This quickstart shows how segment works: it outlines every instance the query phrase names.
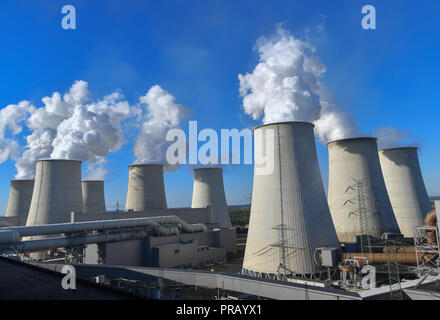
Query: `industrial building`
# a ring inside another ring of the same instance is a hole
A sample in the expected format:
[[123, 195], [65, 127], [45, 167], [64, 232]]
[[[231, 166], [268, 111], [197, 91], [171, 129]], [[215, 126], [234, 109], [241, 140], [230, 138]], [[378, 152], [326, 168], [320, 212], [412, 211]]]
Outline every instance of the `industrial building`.
[[355, 242], [356, 235], [367, 235], [379, 238], [385, 233], [400, 233], [399, 229], [387, 191], [381, 168], [378, 153], [377, 138], [356, 138], [333, 141], [328, 144], [329, 162], [328, 204], [338, 237], [340, 242]]
[[418, 156], [418, 149], [414, 147], [408, 147], [404, 148], [397, 148], [387, 149], [379, 151], [379, 157], [387, 191], [390, 199], [395, 216], [401, 232], [404, 236], [410, 238], [414, 237], [415, 227], [423, 225], [423, 220], [425, 216], [432, 208], [424, 182], [421, 171]]
[[[165, 191], [163, 181], [163, 165], [137, 165], [129, 166], [129, 187], [127, 193], [127, 212], [105, 212], [104, 181], [81, 181], [81, 161], [48, 159], [36, 162], [35, 187], [33, 191], [27, 222], [23, 223], [23, 215], [17, 215], [0, 219], [5, 227], [1, 235], [12, 241], [11, 249], [25, 254], [31, 258], [39, 260], [59, 257], [59, 252], [53, 252], [58, 248], [67, 248], [62, 255], [71, 262], [139, 266], [191, 268], [197, 266], [209, 265], [226, 261], [228, 255], [233, 255], [236, 251], [236, 230], [229, 225], [223, 228], [214, 218], [226, 212], [218, 211], [217, 200], [205, 205], [200, 202], [198, 208], [178, 209], [167, 209]], [[14, 189], [11, 193], [10, 204], [11, 208], [23, 197], [24, 193], [17, 193]], [[223, 193], [217, 196], [214, 185], [209, 193], [213, 200], [224, 198], [223, 186], [217, 191]]]
[[[428, 210], [426, 192], [415, 148], [403, 148], [378, 151], [376, 138], [360, 138], [340, 140], [329, 143], [329, 194], [326, 198], [317, 158], [313, 124], [304, 122], [280, 122], [254, 128], [254, 179], [248, 231], [243, 259], [232, 272], [221, 268], [237, 257], [237, 231], [231, 224], [221, 168], [195, 168], [191, 208], [167, 208], [163, 166], [156, 164], [137, 164], [129, 166], [126, 211], [106, 212], [103, 181], [81, 181], [81, 161], [50, 159], [37, 161], [35, 181], [12, 180], [8, 206], [8, 216], [0, 218], [0, 270], [6, 269], [0, 280], [19, 298], [32, 297], [38, 290], [23, 294], [21, 280], [40, 285], [40, 279], [45, 279], [43, 299], [53, 299], [59, 290], [60, 271], [65, 264], [74, 265], [78, 273], [85, 299], [94, 294], [98, 298], [112, 299], [177, 297], [182, 287], [195, 293], [200, 285], [210, 292], [219, 290], [240, 296], [249, 295], [266, 299], [323, 299], [346, 300], [375, 299], [420, 299], [435, 294], [440, 280], [440, 241], [437, 221], [440, 216], [440, 202], [435, 203], [436, 210]], [[73, 300], [81, 296], [60, 292], [58, 296]], [[372, 272], [375, 280], [364, 284]]]
[[[254, 129], [254, 135], [261, 135], [262, 139], [255, 139], [254, 155], [255, 163], [251, 210], [248, 235], [242, 273], [264, 277], [282, 277], [286, 275], [311, 275], [320, 271], [320, 267], [315, 261], [315, 250], [322, 247], [333, 248], [339, 248], [339, 243], [329, 210], [319, 168], [314, 137], [314, 127], [311, 123], [299, 122], [287, 122], [260, 126]], [[274, 165], [272, 171], [259, 173], [258, 166], [264, 166], [265, 162], [261, 158], [264, 153], [267, 159], [272, 159]], [[266, 153], [260, 152], [266, 148]]]

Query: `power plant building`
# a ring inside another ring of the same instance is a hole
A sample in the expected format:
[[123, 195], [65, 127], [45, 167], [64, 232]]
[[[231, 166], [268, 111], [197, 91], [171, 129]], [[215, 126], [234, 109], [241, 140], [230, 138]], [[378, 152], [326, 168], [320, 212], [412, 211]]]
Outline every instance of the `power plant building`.
[[330, 214], [319, 168], [314, 137], [314, 124], [302, 122], [287, 122], [264, 125], [254, 129], [255, 142], [254, 155], [254, 177], [250, 221], [242, 272], [246, 274], [264, 277], [273, 277], [282, 274], [313, 274], [320, 271], [320, 267], [314, 258], [315, 250], [322, 247], [340, 247], [337, 236]]
[[194, 170], [194, 182], [193, 187], [192, 208], [202, 208], [211, 206], [212, 210], [212, 223], [219, 225], [222, 228], [231, 228], [232, 226], [228, 208], [225, 195], [222, 171], [222, 168], [200, 168]]
[[426, 214], [432, 209], [421, 172], [418, 156], [418, 149], [414, 147], [409, 147], [405, 148], [397, 148], [387, 149], [379, 151], [379, 157], [387, 190], [400, 230], [405, 237], [413, 237], [415, 227], [423, 226], [423, 220]]
[[387, 192], [379, 160], [377, 144], [377, 138], [353, 138], [335, 141], [328, 143], [329, 159], [329, 178], [328, 201], [332, 217], [340, 242], [354, 242], [357, 235], [368, 235], [379, 238], [385, 233], [400, 233]]

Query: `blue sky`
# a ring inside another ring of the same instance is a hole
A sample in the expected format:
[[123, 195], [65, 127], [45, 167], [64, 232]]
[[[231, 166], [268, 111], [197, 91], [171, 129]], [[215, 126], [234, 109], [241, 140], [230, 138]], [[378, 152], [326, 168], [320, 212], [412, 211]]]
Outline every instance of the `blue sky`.
[[[96, 99], [119, 89], [132, 104], [153, 85], [158, 84], [175, 96], [178, 102], [195, 110], [192, 120], [197, 120], [199, 128], [241, 128], [257, 125], [242, 111], [237, 74], [252, 71], [259, 58], [253, 48], [258, 37], [274, 33], [276, 23], [283, 22], [285, 27], [295, 35], [311, 34], [319, 56], [328, 69], [323, 81], [333, 95], [339, 107], [350, 114], [363, 132], [370, 132], [377, 127], [390, 126], [410, 132], [421, 147], [419, 156], [429, 195], [440, 195], [440, 171], [438, 165], [440, 158], [438, 120], [440, 113], [438, 94], [440, 87], [439, 76], [440, 26], [438, 15], [440, 4], [431, 0], [391, 0], [381, 1], [365, 0], [313, 1], [297, 0], [275, 1], [156, 1], [74, 1], [35, 1], [3, 0], [0, 4], [0, 108], [27, 99], [40, 106], [40, 99], [55, 92], [66, 92], [75, 80], [85, 80]], [[137, 132], [127, 131], [124, 147], [108, 156], [110, 172], [105, 183], [108, 208], [113, 208], [118, 199], [122, 205], [125, 201], [128, 172], [127, 166], [134, 161], [133, 146]], [[249, 203], [252, 185], [253, 166], [242, 165], [225, 168], [224, 179], [229, 204]], [[190, 206], [192, 190], [192, 171], [185, 167], [164, 176], [169, 207]], [[8, 161], [0, 165], [0, 216], [6, 210], [10, 179], [16, 174], [14, 162]], [[377, 10], [377, 30], [367, 32], [361, 28], [361, 7], [366, 4], [374, 4]], [[61, 7], [67, 4], [75, 5], [77, 15], [77, 30], [61, 29]], [[325, 187], [328, 173], [326, 146], [316, 144]], [[319, 25], [325, 25], [324, 31], [314, 34]]]

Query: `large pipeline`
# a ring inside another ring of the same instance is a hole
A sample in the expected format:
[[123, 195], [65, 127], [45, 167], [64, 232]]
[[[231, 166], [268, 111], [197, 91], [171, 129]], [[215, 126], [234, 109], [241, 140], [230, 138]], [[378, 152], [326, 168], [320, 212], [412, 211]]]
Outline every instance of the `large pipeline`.
[[24, 241], [18, 244], [16, 249], [19, 253], [24, 252], [44, 250], [65, 247], [80, 247], [87, 244], [133, 240], [144, 239], [147, 235], [147, 230], [134, 230], [132, 231], [127, 231], [109, 234], [105, 233], [86, 235], [79, 237], [72, 236], [68, 237], [64, 237]]
[[[437, 225], [437, 219], [436, 210], [432, 210], [426, 215], [424, 220], [425, 226], [429, 226], [434, 227]], [[428, 231], [426, 232], [427, 244], [430, 245], [435, 245], [437, 244], [436, 233], [435, 231]]]
[[[369, 264], [382, 263], [386, 263], [389, 261], [396, 261], [401, 264], [412, 264], [423, 263], [424, 258], [422, 253], [416, 254], [416, 250], [415, 247], [401, 247], [395, 248], [391, 247], [387, 247], [383, 249], [383, 253], [345, 253], [344, 256], [345, 259], [356, 259], [361, 258], [368, 259]], [[436, 211], [432, 209], [426, 216], [424, 220], [424, 225], [428, 227], [435, 227], [437, 224], [437, 218]], [[431, 246], [435, 246], [437, 244], [436, 233], [435, 231], [426, 231], [427, 245]], [[430, 253], [425, 255], [427, 259], [432, 260], [435, 258], [435, 254]]]
[[[344, 259], [360, 259], [358, 258], [368, 259], [368, 264], [383, 264], [389, 262], [387, 261], [394, 262], [396, 261], [400, 264], [411, 264], [409, 265], [417, 264], [416, 253], [412, 252], [413, 253], [396, 253], [389, 253], [390, 254], [384, 253], [344, 253]], [[417, 256], [419, 264], [423, 262], [423, 257], [420, 252]]]
[[207, 231], [207, 227], [203, 224], [190, 224], [176, 216], [161, 216], [157, 217], [137, 218], [96, 221], [73, 223], [66, 223], [45, 225], [14, 227], [2, 228], [0, 231], [14, 231], [19, 233], [20, 237], [55, 234], [69, 233], [116, 229], [140, 227], [152, 226], [157, 227], [161, 224], [167, 224], [172, 223], [181, 225], [182, 229], [186, 232], [196, 232]]

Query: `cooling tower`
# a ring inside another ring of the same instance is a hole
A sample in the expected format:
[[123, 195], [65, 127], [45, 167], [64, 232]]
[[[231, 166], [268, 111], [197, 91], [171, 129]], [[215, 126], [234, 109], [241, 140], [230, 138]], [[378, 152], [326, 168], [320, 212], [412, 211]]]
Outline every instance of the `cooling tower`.
[[330, 210], [340, 242], [354, 242], [356, 236], [361, 234], [379, 237], [386, 232], [400, 233], [387, 192], [378, 156], [377, 139], [373, 138], [354, 138], [335, 141], [328, 143], [329, 159], [329, 181], [328, 198]]
[[6, 213], [6, 217], [10, 217], [19, 216], [24, 218], [22, 219], [27, 219], [28, 214], [31, 202], [34, 184], [34, 180], [11, 180], [10, 192], [9, 196], [8, 205]]
[[106, 213], [104, 190], [104, 181], [96, 180], [92, 181], [92, 180], [81, 181], [82, 193], [82, 212], [86, 214], [101, 213]]
[[144, 211], [148, 209], [166, 209], [167, 205], [164, 184], [163, 169], [163, 165], [151, 164], [143, 164], [141, 165], [133, 165], [129, 166], [129, 176], [126, 203], [126, 210], [140, 211]]
[[40, 160], [36, 162], [36, 171], [34, 188], [28, 217], [26, 226], [61, 223], [70, 221], [70, 212], [81, 212], [81, 204], [82, 200], [81, 187], [81, 161], [69, 160]]
[[[275, 274], [283, 268], [279, 268], [280, 264], [297, 274], [309, 274], [316, 273], [320, 268], [315, 264], [314, 255], [315, 249], [319, 247], [339, 247], [337, 236], [330, 214], [320, 173], [317, 157], [314, 136], [314, 127], [311, 123], [297, 122], [287, 122], [260, 126], [254, 129], [254, 163], [254, 177], [250, 221], [242, 273], [262, 276], [270, 276]], [[266, 163], [262, 160], [266, 157]]]
[[232, 226], [227, 205], [224, 189], [223, 177], [222, 172], [222, 168], [201, 168], [194, 170], [194, 182], [193, 187], [192, 208], [203, 208], [208, 206], [212, 206], [212, 222], [220, 225], [221, 228], [231, 228]]
[[417, 148], [394, 148], [379, 151], [379, 156], [385, 182], [388, 193], [397, 222], [402, 234], [406, 237], [414, 237], [414, 228], [423, 225], [423, 220], [425, 216], [432, 208], [424, 183], [419, 163]]

